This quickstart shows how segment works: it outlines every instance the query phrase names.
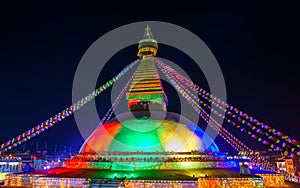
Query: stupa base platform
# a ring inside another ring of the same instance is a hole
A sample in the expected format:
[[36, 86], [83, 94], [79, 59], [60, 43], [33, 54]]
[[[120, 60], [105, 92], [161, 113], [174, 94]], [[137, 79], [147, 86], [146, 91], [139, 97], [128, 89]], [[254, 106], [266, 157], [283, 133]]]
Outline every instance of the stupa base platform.
[[[264, 177], [256, 175], [240, 175], [238, 168], [209, 168], [185, 170], [137, 170], [133, 171], [113, 170], [85, 169], [78, 169], [62, 167], [46, 171], [22, 173], [20, 174], [12, 174], [7, 177], [6, 184], [12, 186], [30, 186], [40, 188], [48, 186], [53, 187], [65, 186], [66, 187], [99, 187], [103, 186], [120, 187], [246, 187], [267, 187], [271, 186], [284, 187], [285, 183], [283, 177], [279, 174], [271, 174], [263, 173]], [[269, 178], [267, 182], [265, 178]]]

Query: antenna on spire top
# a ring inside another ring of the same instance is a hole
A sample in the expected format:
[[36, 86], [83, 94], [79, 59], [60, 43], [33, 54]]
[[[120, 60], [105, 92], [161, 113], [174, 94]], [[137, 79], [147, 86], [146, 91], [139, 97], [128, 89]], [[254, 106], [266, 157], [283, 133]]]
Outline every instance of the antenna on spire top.
[[153, 39], [153, 36], [150, 28], [148, 24], [145, 30], [144, 37], [142, 38], [147, 39]]

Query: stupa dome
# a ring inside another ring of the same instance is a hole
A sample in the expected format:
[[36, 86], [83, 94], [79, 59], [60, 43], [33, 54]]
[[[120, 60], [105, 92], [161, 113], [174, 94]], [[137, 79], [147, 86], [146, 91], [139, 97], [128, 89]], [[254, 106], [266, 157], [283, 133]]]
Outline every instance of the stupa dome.
[[[185, 118], [175, 113], [166, 112], [164, 119], [160, 120], [162, 118], [145, 116], [144, 112], [134, 112], [134, 118], [131, 113], [127, 113], [120, 115], [108, 122], [98, 127], [85, 142], [80, 149], [80, 153], [98, 153], [107, 151], [116, 152], [135, 152], [139, 151], [148, 152], [168, 152], [172, 151], [177, 152], [203, 151], [212, 152], [218, 152], [219, 150], [217, 146], [211, 138], [206, 135], [200, 127], [192, 123]], [[203, 139], [204, 135], [206, 139]]]

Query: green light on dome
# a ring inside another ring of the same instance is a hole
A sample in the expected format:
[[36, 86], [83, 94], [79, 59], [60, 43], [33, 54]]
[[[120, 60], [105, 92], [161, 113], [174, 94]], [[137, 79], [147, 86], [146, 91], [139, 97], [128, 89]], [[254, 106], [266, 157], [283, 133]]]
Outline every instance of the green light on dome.
[[204, 132], [200, 127], [194, 130], [192, 124], [182, 124], [169, 120], [154, 120], [142, 117], [138, 119], [130, 119], [120, 122], [113, 122], [105, 124], [98, 128], [85, 143], [81, 149], [81, 153], [90, 152], [114, 151], [135, 152], [139, 151], [148, 152], [157, 152], [174, 151], [187, 152], [195, 150], [200, 151], [204, 150], [211, 151], [219, 151], [212, 139], [212, 145], [208, 149], [201, 138]]
[[123, 123], [124, 126], [122, 126], [119, 132], [120, 133], [115, 136], [115, 142], [111, 143], [109, 147], [111, 151], [116, 151], [120, 150], [127, 151], [125, 150], [130, 150], [157, 151], [162, 151], [161, 142], [157, 132], [157, 125], [155, 121], [141, 120], [129, 120], [124, 122]]

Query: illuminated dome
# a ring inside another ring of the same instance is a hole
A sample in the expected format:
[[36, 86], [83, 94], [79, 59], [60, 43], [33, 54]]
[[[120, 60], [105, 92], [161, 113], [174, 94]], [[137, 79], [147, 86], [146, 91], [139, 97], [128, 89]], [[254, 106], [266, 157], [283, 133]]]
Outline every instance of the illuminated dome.
[[205, 134], [203, 130], [198, 126], [190, 122], [186, 119], [177, 114], [168, 112], [163, 120], [157, 120], [158, 118], [144, 116], [142, 113], [137, 116], [135, 111], [135, 119], [130, 112], [119, 116], [117, 121], [115, 117], [114, 119], [96, 129], [81, 147], [80, 153], [98, 153], [106, 151], [116, 152], [135, 152], [139, 151], [148, 152], [164, 152], [173, 151], [177, 152], [204, 151], [218, 152], [219, 150], [213, 140]]

